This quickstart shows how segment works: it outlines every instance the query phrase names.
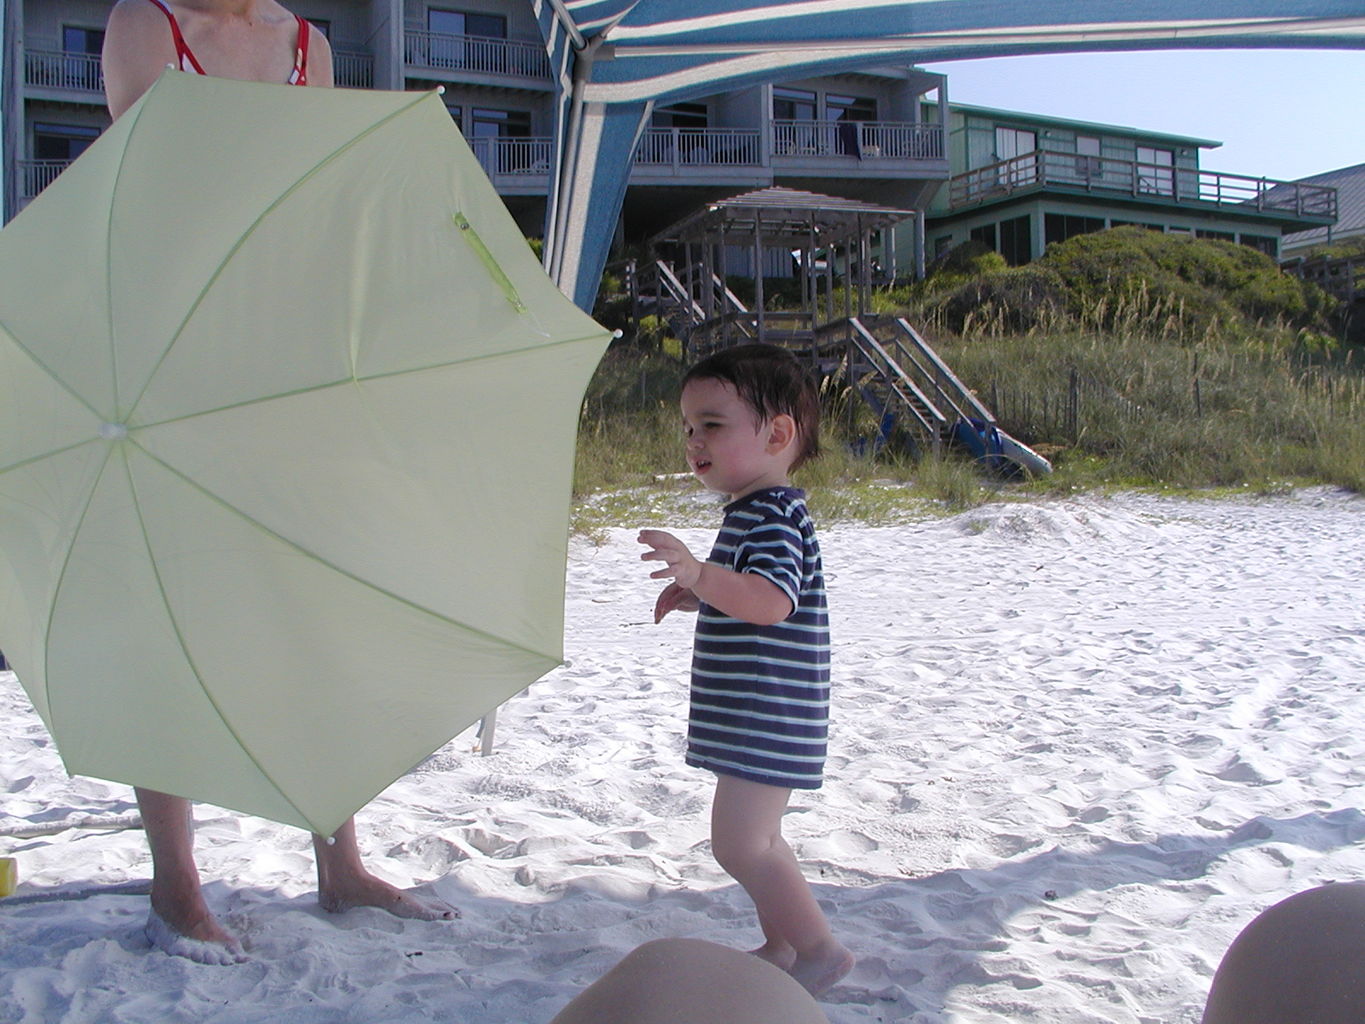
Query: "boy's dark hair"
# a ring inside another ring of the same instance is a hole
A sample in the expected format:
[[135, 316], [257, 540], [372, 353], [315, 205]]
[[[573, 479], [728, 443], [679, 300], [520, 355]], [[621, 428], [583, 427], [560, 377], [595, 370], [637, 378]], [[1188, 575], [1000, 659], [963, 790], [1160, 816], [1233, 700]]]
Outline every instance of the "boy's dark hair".
[[688, 370], [682, 381], [683, 386], [695, 379], [714, 379], [731, 385], [739, 397], [756, 415], [760, 423], [781, 414], [790, 415], [796, 424], [798, 443], [797, 454], [790, 468], [794, 470], [819, 454], [820, 402], [814, 380], [794, 355], [786, 349], [764, 344], [744, 344], [725, 349], [701, 360]]

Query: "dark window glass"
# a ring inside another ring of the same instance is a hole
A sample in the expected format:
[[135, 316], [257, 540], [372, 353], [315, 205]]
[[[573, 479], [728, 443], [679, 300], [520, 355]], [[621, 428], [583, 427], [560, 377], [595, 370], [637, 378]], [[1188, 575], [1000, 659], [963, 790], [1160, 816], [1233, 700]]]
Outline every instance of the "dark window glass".
[[816, 94], [812, 91], [794, 89], [783, 87], [775, 87], [773, 91], [773, 115], [776, 120], [814, 120], [816, 116]]
[[993, 223], [971, 229], [970, 240], [982, 242], [992, 250], [998, 250], [996, 225]]
[[99, 55], [102, 51], [104, 36], [104, 30], [65, 26], [63, 30], [63, 52], [90, 55]]
[[80, 155], [100, 134], [99, 129], [90, 127], [39, 123], [34, 125], [34, 159], [71, 161]]
[[1062, 241], [1074, 236], [1104, 230], [1106, 225], [1103, 219], [1075, 215], [1047, 213], [1044, 218], [1045, 238], [1046, 244]]
[[1000, 253], [1010, 265], [1018, 265], [1029, 262], [1032, 256], [1031, 217], [1023, 216], [1003, 221], [999, 226]]
[[1242, 233], [1240, 237], [1240, 243], [1255, 249], [1274, 258], [1278, 258], [1278, 247], [1279, 239], [1274, 236], [1262, 236]]

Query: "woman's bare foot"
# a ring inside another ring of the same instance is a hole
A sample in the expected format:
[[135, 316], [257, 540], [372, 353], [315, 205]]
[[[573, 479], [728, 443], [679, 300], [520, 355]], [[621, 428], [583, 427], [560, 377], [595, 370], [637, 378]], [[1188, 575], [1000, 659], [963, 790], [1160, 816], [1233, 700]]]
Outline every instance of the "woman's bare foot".
[[325, 891], [319, 891], [319, 903], [327, 912], [340, 913], [352, 908], [366, 906], [382, 909], [400, 918], [420, 920], [446, 920], [459, 917], [459, 911], [439, 898], [421, 895], [412, 890], [403, 890], [384, 881], [371, 874], [365, 873], [337, 880]]
[[172, 925], [153, 908], [144, 929], [144, 933], [152, 946], [170, 955], [183, 957], [206, 965], [227, 965], [246, 962], [248, 959], [238, 939], [221, 927], [212, 915], [207, 915], [188, 925], [188, 930], [182, 931]]
[[834, 985], [850, 972], [855, 962], [852, 953], [832, 938], [829, 943], [824, 944], [805, 954], [799, 954], [788, 973], [804, 987], [813, 996], [818, 997]]
[[749, 951], [753, 955], [777, 967], [785, 972], [790, 972], [797, 958], [797, 951], [788, 943], [769, 940], [762, 946]]

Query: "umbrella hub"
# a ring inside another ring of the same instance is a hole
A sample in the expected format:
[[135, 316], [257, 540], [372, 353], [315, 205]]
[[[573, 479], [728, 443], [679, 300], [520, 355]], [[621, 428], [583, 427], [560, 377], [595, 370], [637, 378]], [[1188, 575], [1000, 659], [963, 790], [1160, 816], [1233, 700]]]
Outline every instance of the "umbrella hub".
[[126, 425], [115, 423], [104, 423], [100, 425], [98, 432], [100, 437], [105, 440], [114, 441], [126, 439], [128, 432]]

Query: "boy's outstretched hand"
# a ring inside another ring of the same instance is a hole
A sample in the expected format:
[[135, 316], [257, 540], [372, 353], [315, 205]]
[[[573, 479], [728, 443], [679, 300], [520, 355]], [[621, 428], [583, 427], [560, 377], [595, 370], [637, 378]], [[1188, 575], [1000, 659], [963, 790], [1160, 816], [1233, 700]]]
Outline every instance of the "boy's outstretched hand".
[[643, 530], [637, 540], [651, 549], [640, 556], [645, 561], [655, 560], [666, 562], [666, 567], [651, 573], [651, 578], [673, 578], [660, 594], [655, 604], [654, 619], [657, 624], [672, 610], [697, 611], [700, 602], [690, 588], [700, 576], [701, 564], [681, 541], [665, 531]]

